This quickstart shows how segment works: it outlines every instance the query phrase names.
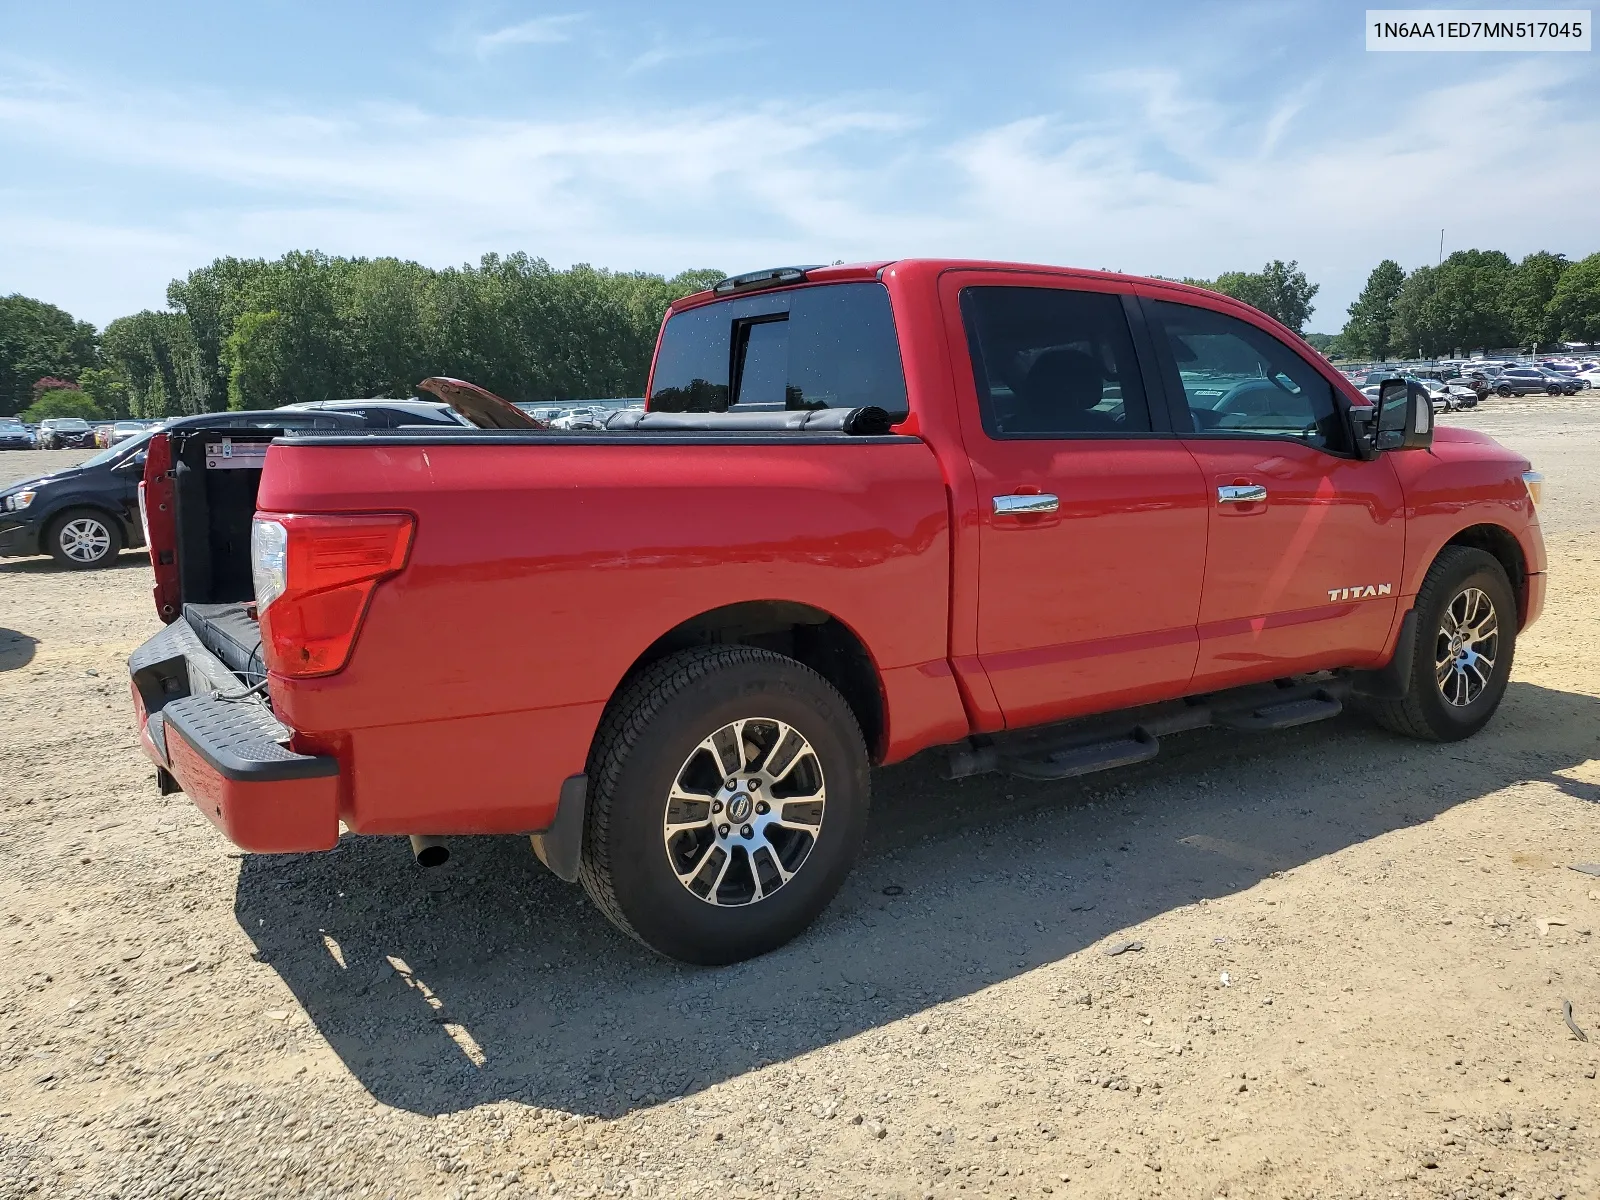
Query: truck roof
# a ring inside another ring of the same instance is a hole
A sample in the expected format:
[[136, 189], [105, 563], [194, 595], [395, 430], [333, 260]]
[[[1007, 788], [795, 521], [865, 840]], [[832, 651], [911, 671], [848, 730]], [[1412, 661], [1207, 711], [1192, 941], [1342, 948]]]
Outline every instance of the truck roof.
[[1154, 285], [1181, 294], [1220, 298], [1246, 308], [1251, 307], [1223, 294], [1176, 281], [1155, 277], [1053, 264], [1017, 262], [1003, 260], [911, 258], [835, 265], [779, 268], [751, 272], [722, 281], [713, 287], [680, 298], [669, 306], [669, 314], [728, 298], [730, 293], [715, 290], [733, 281], [797, 273], [798, 277], [742, 289], [731, 294], [745, 294], [749, 291], [769, 291], [826, 283], [876, 280], [887, 267], [937, 271], [969, 269], [1057, 274], [1087, 280]]

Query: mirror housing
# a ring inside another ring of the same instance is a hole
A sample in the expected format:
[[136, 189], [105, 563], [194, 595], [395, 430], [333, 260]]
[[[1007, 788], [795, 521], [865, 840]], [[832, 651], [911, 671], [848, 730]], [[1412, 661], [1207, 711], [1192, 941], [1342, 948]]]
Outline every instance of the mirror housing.
[[1430, 448], [1433, 439], [1434, 417], [1431, 399], [1426, 389], [1419, 384], [1395, 378], [1380, 382], [1378, 402], [1367, 423], [1369, 444], [1373, 452]]

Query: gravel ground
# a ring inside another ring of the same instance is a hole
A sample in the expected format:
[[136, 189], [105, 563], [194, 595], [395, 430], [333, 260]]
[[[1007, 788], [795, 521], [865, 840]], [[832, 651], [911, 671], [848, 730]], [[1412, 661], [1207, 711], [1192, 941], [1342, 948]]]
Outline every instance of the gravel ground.
[[[1600, 1195], [1600, 972], [1594, 947], [1600, 882], [1568, 864], [1600, 861], [1600, 400], [1497, 402], [1459, 420], [1491, 431], [1544, 468], [1553, 582], [1546, 616], [1522, 643], [1506, 705], [1485, 734], [1457, 747], [1424, 746], [1379, 732], [1356, 716], [1255, 738], [1204, 732], [1173, 739], [1157, 762], [1067, 785], [984, 779], [945, 784], [926, 760], [879, 772], [869, 850], [839, 899], [810, 933], [766, 959], [719, 971], [676, 967], [615, 934], [576, 889], [555, 881], [516, 839], [463, 839], [446, 868], [419, 872], [401, 839], [350, 839], [325, 856], [239, 857], [182, 796], [159, 798], [130, 726], [123, 658], [156, 627], [142, 553], [97, 574], [61, 572], [45, 559], [0, 562], [0, 1184], [0, 1197], [591, 1196], [1579, 1197]], [[19, 478], [81, 453], [0, 455], [0, 479]], [[1592, 1041], [1580, 1041], [1563, 1021], [1565, 1000]]]

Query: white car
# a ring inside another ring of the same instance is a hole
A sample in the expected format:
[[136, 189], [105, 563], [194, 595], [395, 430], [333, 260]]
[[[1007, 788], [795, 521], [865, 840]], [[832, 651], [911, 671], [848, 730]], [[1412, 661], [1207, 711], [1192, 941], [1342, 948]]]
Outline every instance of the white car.
[[569, 409], [550, 423], [552, 428], [576, 431], [580, 430], [589, 431], [605, 429], [603, 422], [593, 409], [585, 407]]
[[1429, 379], [1421, 380], [1429, 392], [1432, 405], [1436, 411], [1453, 411], [1460, 409], [1476, 407], [1478, 403], [1477, 393], [1471, 388], [1460, 384]]

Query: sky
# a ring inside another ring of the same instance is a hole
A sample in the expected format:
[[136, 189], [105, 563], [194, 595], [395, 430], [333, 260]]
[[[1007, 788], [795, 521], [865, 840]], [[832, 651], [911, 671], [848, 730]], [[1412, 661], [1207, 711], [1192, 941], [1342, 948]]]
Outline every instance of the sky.
[[945, 3], [928, 0], [559, 4], [254, 0], [250, 4], [0, 0], [0, 292], [38, 296], [96, 324], [165, 302], [166, 283], [220, 256], [275, 257], [292, 249], [411, 259], [438, 267], [520, 250], [552, 262], [660, 272], [918, 256], [984, 257], [1200, 278], [1294, 258], [1321, 288], [1308, 329], [1335, 332], [1373, 265], [1387, 256], [1412, 269], [1462, 247], [1588, 255], [1600, 246], [1600, 71], [1592, 53], [1367, 53], [1363, 7], [1340, 3]]

